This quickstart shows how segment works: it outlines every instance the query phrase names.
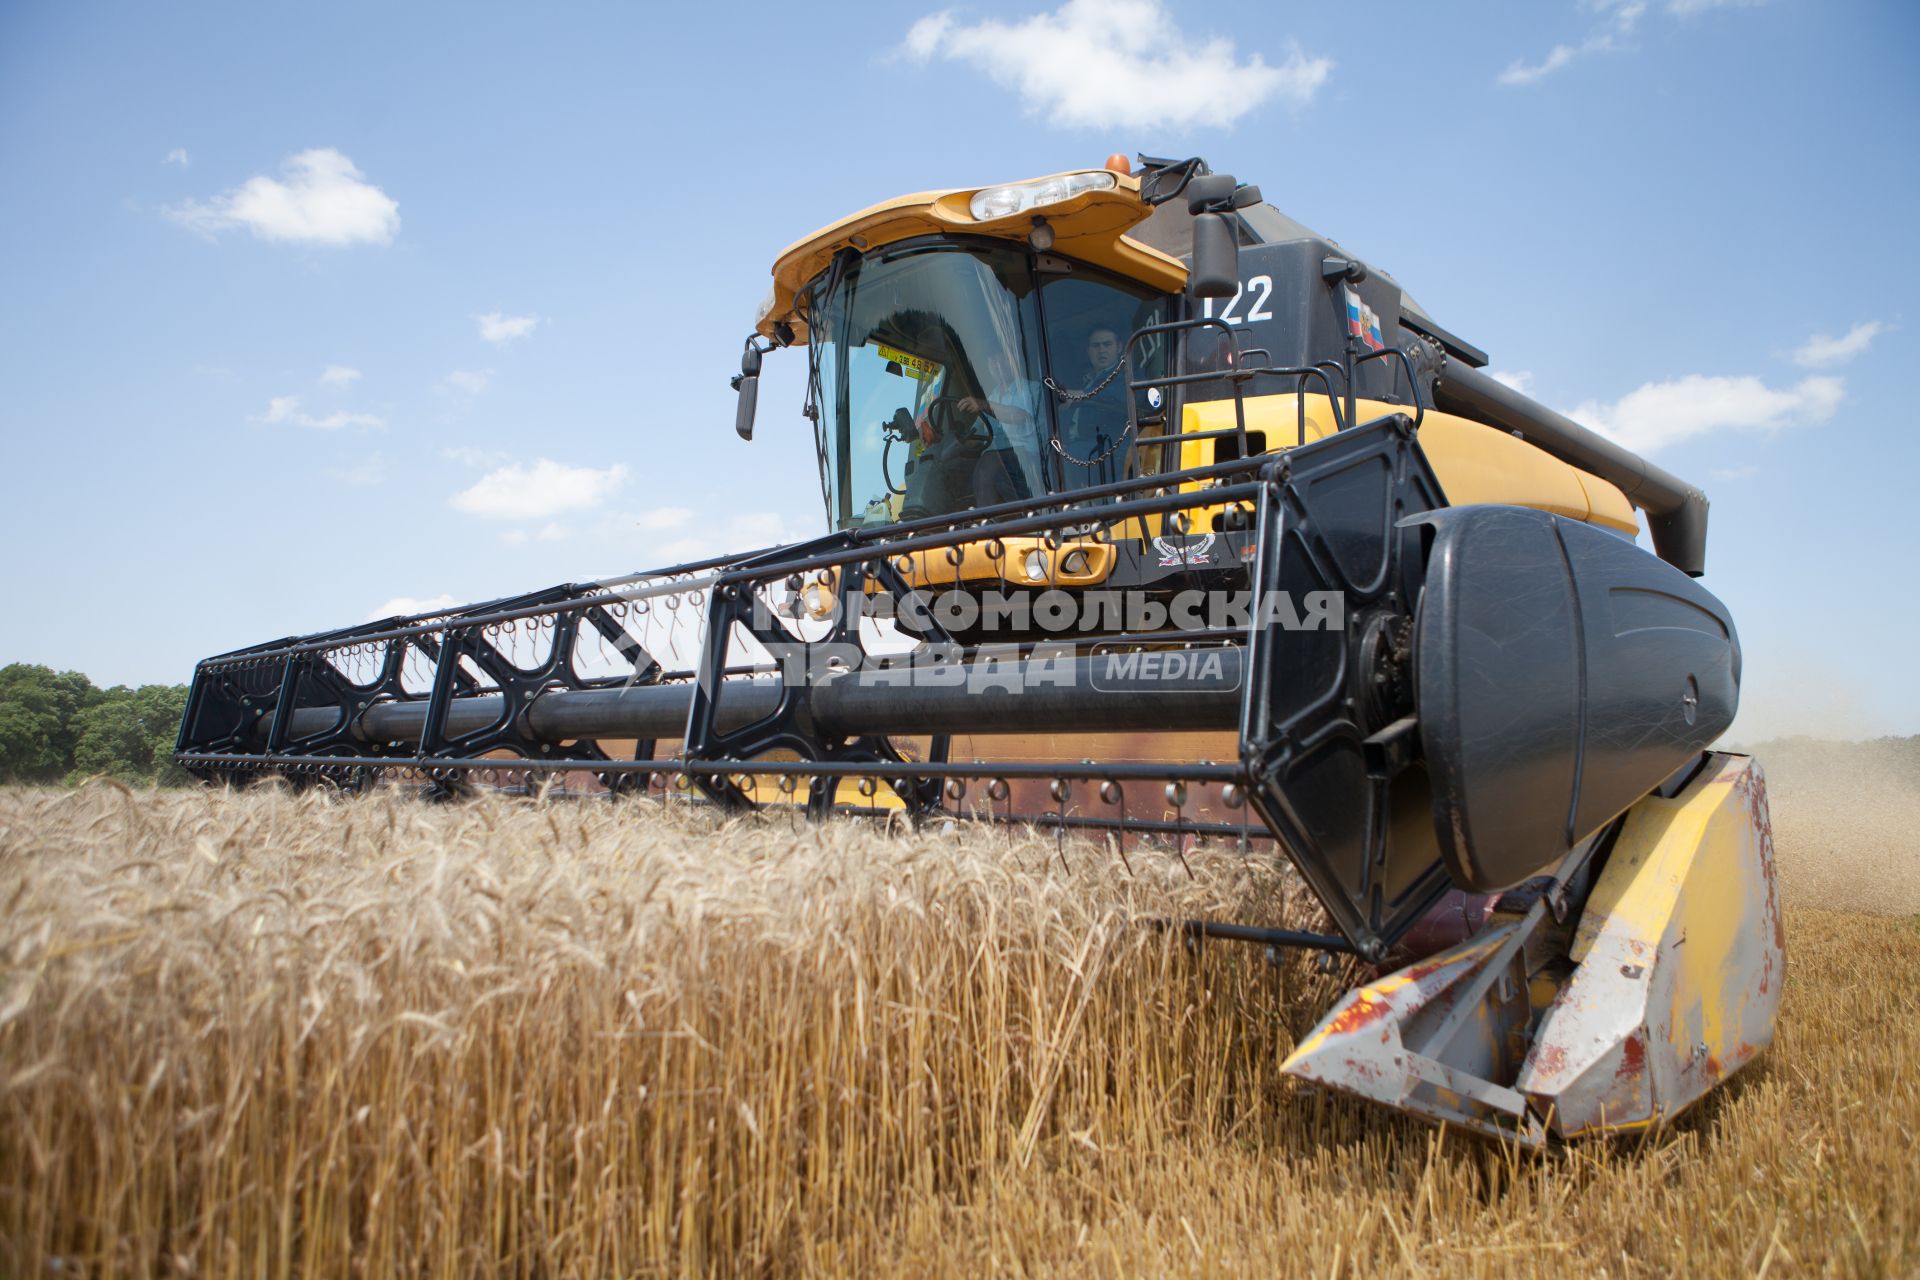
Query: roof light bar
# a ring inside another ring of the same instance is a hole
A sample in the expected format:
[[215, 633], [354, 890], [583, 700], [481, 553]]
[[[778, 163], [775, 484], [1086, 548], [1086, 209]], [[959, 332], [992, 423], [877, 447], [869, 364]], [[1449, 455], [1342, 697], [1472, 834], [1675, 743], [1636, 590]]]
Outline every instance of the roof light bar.
[[971, 197], [968, 209], [976, 221], [998, 220], [1039, 207], [1061, 203], [1085, 192], [1115, 189], [1116, 174], [1106, 171], [1088, 171], [1052, 177], [1016, 184], [984, 188]]

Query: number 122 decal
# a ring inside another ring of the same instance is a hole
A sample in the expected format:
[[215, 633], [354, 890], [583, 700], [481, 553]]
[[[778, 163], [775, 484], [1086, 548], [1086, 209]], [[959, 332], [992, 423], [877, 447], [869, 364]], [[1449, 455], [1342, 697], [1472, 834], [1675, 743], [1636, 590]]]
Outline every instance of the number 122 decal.
[[[1216, 318], [1230, 324], [1238, 324], [1244, 321], [1264, 321], [1274, 319], [1268, 304], [1274, 287], [1272, 278], [1267, 275], [1255, 275], [1245, 282], [1226, 303], [1218, 316], [1214, 316], [1214, 298], [1203, 299], [1203, 315], [1208, 318]], [[1244, 297], [1248, 297], [1250, 305], [1245, 315], [1238, 315], [1234, 312]]]

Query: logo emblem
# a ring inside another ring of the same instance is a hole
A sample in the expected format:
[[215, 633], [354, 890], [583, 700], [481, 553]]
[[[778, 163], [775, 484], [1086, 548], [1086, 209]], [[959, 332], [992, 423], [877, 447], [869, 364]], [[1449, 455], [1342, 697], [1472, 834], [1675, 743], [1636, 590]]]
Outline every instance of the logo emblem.
[[1379, 317], [1370, 307], [1365, 305], [1355, 291], [1343, 286], [1348, 331], [1349, 335], [1360, 340], [1363, 345], [1374, 351], [1383, 350], [1385, 345], [1381, 332]]
[[1152, 541], [1159, 558], [1158, 563], [1161, 567], [1203, 565], [1212, 564], [1210, 550], [1218, 535], [1211, 533], [1199, 536], [1197, 541], [1188, 542], [1183, 545], [1164, 537], [1155, 537]]

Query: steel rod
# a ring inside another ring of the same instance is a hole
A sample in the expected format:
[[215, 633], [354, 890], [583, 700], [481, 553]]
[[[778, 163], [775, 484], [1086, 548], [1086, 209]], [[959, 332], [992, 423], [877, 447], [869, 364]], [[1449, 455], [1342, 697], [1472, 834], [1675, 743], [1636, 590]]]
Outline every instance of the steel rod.
[[1256, 943], [1269, 946], [1313, 949], [1352, 954], [1355, 948], [1345, 939], [1337, 936], [1306, 931], [1197, 920], [1180, 921], [1177, 926], [1192, 936]]
[[599, 775], [660, 774], [738, 775], [891, 779], [896, 778], [1127, 781], [1178, 781], [1244, 785], [1247, 773], [1239, 764], [1204, 761], [1195, 764], [1137, 761], [1093, 762], [976, 761], [971, 762], [754, 760], [750, 761], [698, 761], [679, 759], [612, 760], [534, 758], [334, 755], [320, 756], [185, 752], [175, 758], [187, 768], [266, 767], [323, 770], [363, 768], [411, 768], [423, 771], [497, 770], [539, 772], [577, 772]]
[[[1105, 658], [1083, 657], [1055, 664], [1043, 659], [954, 667], [947, 683], [928, 683], [923, 669], [903, 668], [851, 671], [822, 680], [807, 690], [811, 716], [820, 731], [836, 736], [1022, 733], [1086, 733], [1137, 730], [1234, 730], [1238, 720], [1245, 651], [1237, 646], [1177, 651], [1199, 665], [1217, 657], [1217, 672], [1183, 681], [1178, 687], [1142, 675], [1103, 675]], [[553, 690], [536, 698], [526, 712], [527, 728], [540, 740], [556, 742], [601, 738], [678, 738], [685, 729], [695, 686], [686, 682], [611, 689]], [[361, 714], [354, 735], [367, 743], [417, 743], [428, 721], [428, 700], [377, 703]], [[782, 688], [774, 681], [732, 680], [722, 683], [718, 704], [721, 731], [738, 729], [774, 713]], [[506, 699], [495, 693], [449, 699], [442, 733], [453, 740], [495, 724], [506, 714]], [[341, 713], [335, 707], [294, 710], [289, 721], [289, 743], [336, 727]]]

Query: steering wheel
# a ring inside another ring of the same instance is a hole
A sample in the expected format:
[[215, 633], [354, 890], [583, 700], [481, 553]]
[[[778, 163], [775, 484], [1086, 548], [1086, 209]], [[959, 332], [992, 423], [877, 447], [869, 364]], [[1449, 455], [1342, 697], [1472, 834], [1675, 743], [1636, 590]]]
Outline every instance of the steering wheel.
[[935, 397], [924, 406], [917, 421], [905, 407], [896, 409], [891, 419], [880, 424], [884, 442], [882, 462], [883, 479], [890, 494], [903, 495], [906, 491], [904, 483], [896, 485], [891, 474], [890, 461], [891, 448], [895, 443], [908, 444], [923, 441], [921, 422], [932, 439], [925, 441], [929, 450], [948, 440], [948, 456], [977, 457], [992, 444], [992, 428], [980, 421], [981, 415], [965, 413], [959, 403], [968, 397], [946, 394]]
[[922, 414], [936, 440], [944, 438], [953, 441], [954, 445], [969, 452], [982, 452], [992, 439], [991, 428], [980, 422], [981, 415], [967, 413], [960, 408], [960, 402], [967, 397], [943, 393], [927, 403]]

